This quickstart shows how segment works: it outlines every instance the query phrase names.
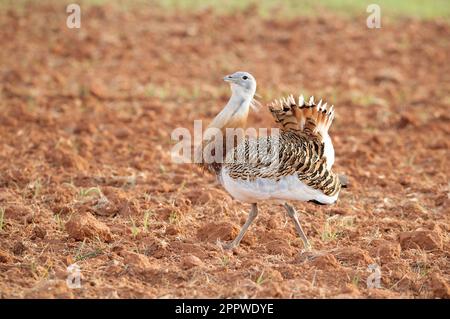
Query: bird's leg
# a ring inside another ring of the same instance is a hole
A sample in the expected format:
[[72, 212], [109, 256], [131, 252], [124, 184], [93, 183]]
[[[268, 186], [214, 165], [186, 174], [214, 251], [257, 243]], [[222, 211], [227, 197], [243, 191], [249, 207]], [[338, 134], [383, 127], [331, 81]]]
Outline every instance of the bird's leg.
[[251, 210], [247, 219], [245, 223], [242, 227], [237, 237], [231, 242], [223, 245], [223, 248], [228, 249], [232, 249], [238, 246], [248, 229], [257, 216], [258, 213], [257, 204], [253, 202]]
[[297, 212], [296, 211], [292, 206], [285, 202], [284, 207], [285, 207], [290, 218], [294, 221], [295, 227], [303, 243], [306, 250], [311, 250], [311, 246], [303, 230], [299, 221]]

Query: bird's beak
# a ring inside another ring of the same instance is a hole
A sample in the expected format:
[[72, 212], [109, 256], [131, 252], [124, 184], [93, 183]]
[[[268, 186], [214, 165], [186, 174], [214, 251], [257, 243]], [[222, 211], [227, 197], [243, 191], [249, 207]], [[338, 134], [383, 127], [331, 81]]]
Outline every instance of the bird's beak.
[[225, 82], [234, 82], [234, 78], [230, 75], [225, 76], [223, 79]]

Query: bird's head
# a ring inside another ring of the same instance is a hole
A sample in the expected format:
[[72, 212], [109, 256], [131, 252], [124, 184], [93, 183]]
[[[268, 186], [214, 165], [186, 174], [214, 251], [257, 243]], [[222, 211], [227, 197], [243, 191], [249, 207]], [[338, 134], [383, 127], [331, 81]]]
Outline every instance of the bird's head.
[[249, 72], [236, 72], [235, 73], [225, 76], [224, 81], [229, 82], [232, 92], [232, 94], [228, 102], [219, 114], [214, 118], [209, 127], [224, 129], [227, 128], [240, 128], [244, 127], [247, 120], [248, 112], [250, 107], [257, 109], [259, 102], [254, 101], [254, 97], [256, 90], [256, 80]]
[[250, 73], [238, 71], [232, 74], [228, 75], [224, 77], [224, 81], [229, 82], [233, 94], [237, 94], [243, 97], [252, 99], [256, 91], [256, 81], [254, 77]]

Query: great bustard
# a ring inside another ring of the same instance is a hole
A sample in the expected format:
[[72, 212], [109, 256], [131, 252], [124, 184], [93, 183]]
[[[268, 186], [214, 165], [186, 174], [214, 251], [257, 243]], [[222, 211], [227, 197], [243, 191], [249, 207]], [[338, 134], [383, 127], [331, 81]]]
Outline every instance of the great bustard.
[[[280, 133], [276, 139], [272, 136], [253, 139], [254, 143], [276, 148], [275, 157], [268, 156], [264, 159], [259, 159], [252, 161], [210, 161], [200, 164], [206, 169], [214, 173], [223, 186], [233, 198], [253, 205], [248, 218], [235, 239], [223, 247], [230, 249], [237, 246], [258, 214], [257, 203], [264, 200], [274, 200], [283, 204], [307, 250], [311, 247], [299, 221], [297, 211], [286, 201], [309, 201], [320, 204], [332, 204], [336, 202], [342, 185], [339, 176], [331, 171], [334, 160], [334, 149], [328, 131], [334, 117], [333, 107], [328, 108], [321, 101], [316, 104], [312, 96], [307, 102], [301, 95], [297, 100], [291, 95], [267, 105], [280, 127]], [[208, 127], [223, 133], [223, 156], [234, 155], [230, 158], [236, 159], [241, 155], [251, 159], [255, 149], [250, 139], [245, 137], [238, 145], [226, 149], [226, 129], [245, 128], [249, 109], [252, 104], [256, 88], [255, 78], [247, 72], [237, 72], [224, 78], [231, 86], [232, 96], [222, 111], [214, 119]], [[199, 149], [203, 157], [215, 152], [211, 138], [205, 138]]]

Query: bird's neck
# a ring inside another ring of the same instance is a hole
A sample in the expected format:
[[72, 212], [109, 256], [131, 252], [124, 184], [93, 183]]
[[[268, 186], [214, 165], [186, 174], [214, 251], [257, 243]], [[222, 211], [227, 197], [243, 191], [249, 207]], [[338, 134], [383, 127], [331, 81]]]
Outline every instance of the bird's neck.
[[247, 121], [250, 104], [254, 95], [248, 94], [243, 94], [240, 92], [233, 92], [232, 96], [226, 105], [223, 109], [214, 119], [208, 127], [213, 127], [224, 131], [228, 128], [245, 128]]
[[214, 131], [220, 130], [222, 133], [222, 140], [223, 146], [221, 155], [221, 159], [224, 159], [228, 151], [227, 148], [227, 134], [229, 134], [226, 129], [228, 128], [232, 129], [245, 128], [247, 120], [250, 104], [254, 94], [243, 94], [239, 91], [233, 90], [233, 93], [229, 101], [223, 109], [213, 120], [206, 131], [210, 128], [217, 129], [212, 131], [212, 135], [206, 134], [203, 138], [202, 144], [197, 151], [201, 152], [203, 160], [206, 152], [208, 160], [202, 164], [206, 169], [217, 174], [220, 172], [223, 161], [209, 161], [212, 155], [214, 157], [217, 155], [216, 150], [216, 142], [219, 142], [217, 135]]

